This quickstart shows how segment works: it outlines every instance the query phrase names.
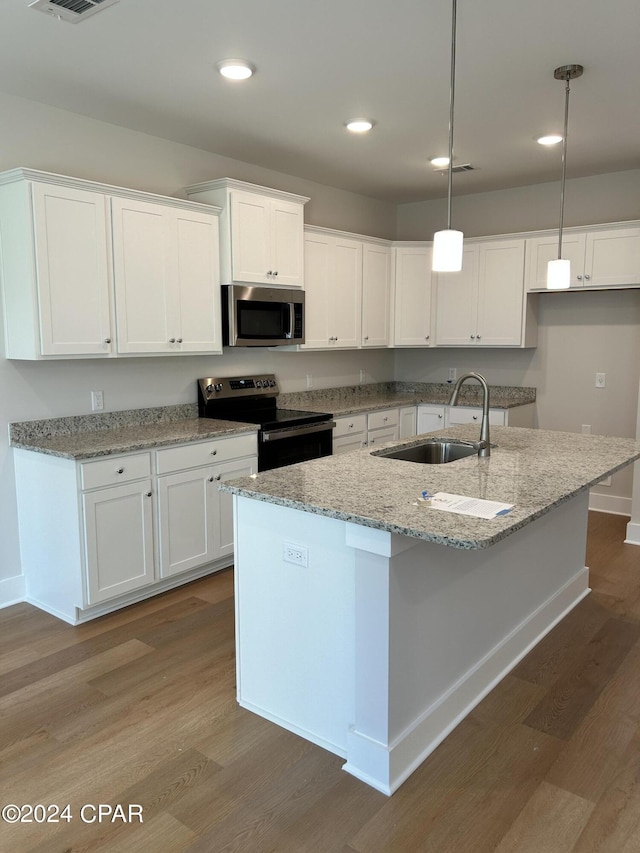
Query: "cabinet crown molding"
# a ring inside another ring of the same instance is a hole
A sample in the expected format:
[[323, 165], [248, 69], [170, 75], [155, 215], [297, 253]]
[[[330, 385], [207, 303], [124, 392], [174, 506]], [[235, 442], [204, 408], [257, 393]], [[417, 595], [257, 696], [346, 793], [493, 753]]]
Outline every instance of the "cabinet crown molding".
[[277, 199], [290, 201], [305, 204], [311, 199], [308, 197], [272, 188], [269, 188], [230, 178], [220, 178], [209, 181], [202, 182], [185, 187], [184, 189], [188, 196], [204, 192], [224, 189], [251, 192]]
[[322, 234], [349, 239], [357, 240], [388, 247], [395, 245], [391, 240], [382, 238], [334, 229], [322, 226], [309, 225], [305, 224], [304, 229], [305, 234]]
[[93, 192], [130, 199], [155, 203], [161, 203], [167, 206], [209, 213], [213, 215], [220, 216], [222, 209], [217, 206], [169, 196], [82, 179], [23, 167], [19, 167], [14, 169], [0, 172], [0, 186], [25, 181], [44, 183], [76, 189], [82, 189]]

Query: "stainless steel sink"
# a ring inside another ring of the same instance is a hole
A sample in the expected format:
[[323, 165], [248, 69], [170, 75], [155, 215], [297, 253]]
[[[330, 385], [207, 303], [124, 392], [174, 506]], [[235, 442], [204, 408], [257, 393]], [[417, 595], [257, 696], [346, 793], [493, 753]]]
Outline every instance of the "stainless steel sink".
[[377, 451], [372, 454], [378, 456], [398, 460], [427, 464], [439, 464], [451, 462], [474, 455], [478, 455], [482, 447], [482, 443], [476, 443], [454, 439], [442, 438], [433, 438], [416, 445], [401, 448]]

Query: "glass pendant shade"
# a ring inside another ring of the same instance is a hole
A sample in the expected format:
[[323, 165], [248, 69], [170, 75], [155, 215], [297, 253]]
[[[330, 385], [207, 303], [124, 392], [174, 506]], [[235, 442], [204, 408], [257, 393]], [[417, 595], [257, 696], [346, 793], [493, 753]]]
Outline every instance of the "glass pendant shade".
[[454, 272], [462, 270], [463, 254], [463, 232], [457, 230], [448, 229], [439, 231], [434, 234], [432, 261], [432, 270], [438, 272]]
[[559, 259], [548, 261], [547, 276], [547, 289], [554, 290], [566, 289], [570, 287], [571, 278], [570, 267], [570, 261], [567, 259]]

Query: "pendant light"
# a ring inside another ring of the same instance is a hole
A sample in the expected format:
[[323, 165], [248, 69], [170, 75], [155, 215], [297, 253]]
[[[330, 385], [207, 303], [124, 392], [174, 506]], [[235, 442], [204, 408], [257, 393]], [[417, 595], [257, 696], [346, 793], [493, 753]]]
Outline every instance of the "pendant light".
[[566, 81], [565, 92], [564, 132], [562, 155], [562, 169], [560, 203], [559, 235], [558, 242], [558, 259], [549, 261], [547, 271], [547, 289], [554, 290], [570, 288], [571, 279], [570, 260], [562, 258], [562, 242], [564, 207], [564, 200], [566, 169], [566, 161], [570, 81], [583, 74], [583, 66], [576, 64], [571, 64], [556, 68], [554, 72], [554, 78]]
[[462, 270], [463, 248], [463, 232], [451, 229], [453, 154], [454, 112], [455, 84], [456, 25], [457, 0], [452, 0], [451, 70], [450, 93], [448, 184], [448, 206], [447, 229], [439, 231], [434, 234], [432, 261], [432, 269], [437, 272], [458, 271]]

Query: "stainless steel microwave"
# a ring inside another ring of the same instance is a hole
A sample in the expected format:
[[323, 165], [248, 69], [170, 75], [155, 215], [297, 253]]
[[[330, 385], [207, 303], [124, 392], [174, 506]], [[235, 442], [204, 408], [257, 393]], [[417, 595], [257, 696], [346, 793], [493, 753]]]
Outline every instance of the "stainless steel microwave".
[[305, 296], [304, 291], [292, 288], [272, 288], [260, 286], [224, 285], [222, 289], [222, 310], [223, 344], [229, 346], [277, 346], [305, 343], [304, 309], [305, 305]]

